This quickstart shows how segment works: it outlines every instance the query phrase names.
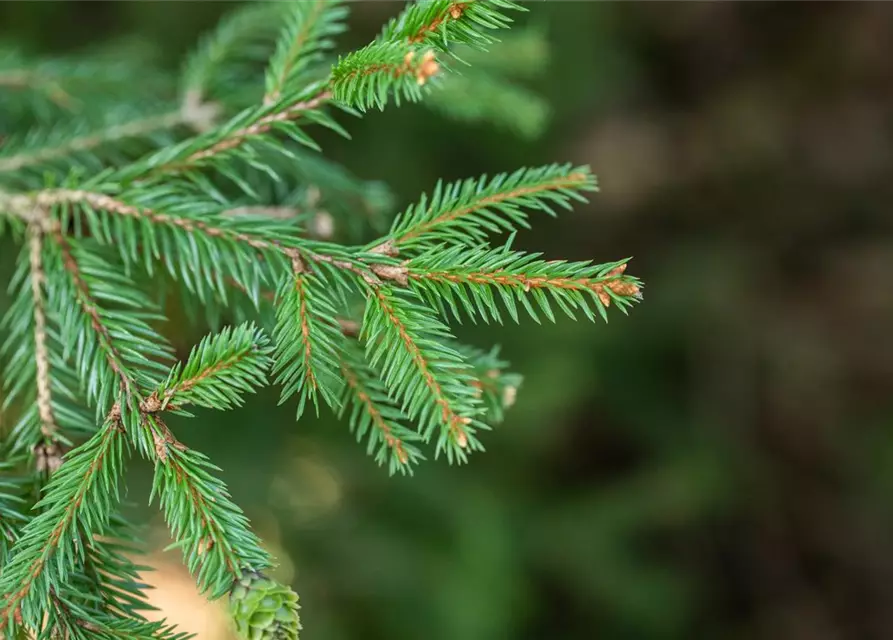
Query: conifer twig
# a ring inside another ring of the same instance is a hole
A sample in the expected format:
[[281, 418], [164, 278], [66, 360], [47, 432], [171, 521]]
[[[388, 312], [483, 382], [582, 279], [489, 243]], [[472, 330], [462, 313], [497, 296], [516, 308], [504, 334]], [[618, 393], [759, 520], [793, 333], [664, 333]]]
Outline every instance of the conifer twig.
[[333, 8], [336, 3], [325, 0], [311, 0], [303, 3], [303, 8], [310, 7], [306, 12], [300, 10], [294, 14], [299, 20], [294, 33], [289, 33], [289, 42], [282, 42], [271, 66], [271, 72], [268, 77], [268, 87], [263, 99], [264, 104], [275, 103], [279, 98], [297, 64], [306, 64], [313, 58], [306, 53], [313, 53], [315, 30], [321, 26], [325, 28], [324, 17], [327, 9]]
[[89, 320], [91, 328], [97, 337], [109, 366], [116, 375], [120, 384], [130, 398], [137, 390], [135, 383], [125, 366], [121, 355], [112, 337], [110, 329], [103, 320], [89, 286], [83, 278], [80, 267], [73, 254], [67, 238], [57, 227], [53, 232], [54, 239], [61, 252], [63, 265], [74, 286], [77, 297], [76, 303]]
[[255, 122], [232, 132], [222, 139], [210, 143], [206, 146], [196, 150], [183, 160], [164, 163], [152, 168], [150, 176], [179, 173], [191, 169], [202, 162], [229, 150], [235, 149], [249, 140], [267, 133], [277, 124], [296, 120], [302, 117], [307, 111], [316, 109], [323, 105], [332, 95], [329, 90], [323, 90], [308, 99], [300, 101], [273, 112], [260, 118]]
[[358, 375], [346, 362], [342, 362], [341, 367], [347, 385], [356, 398], [376, 429], [380, 432], [382, 438], [387, 448], [391, 450], [400, 464], [405, 465], [409, 463], [409, 457], [406, 444], [395, 434], [395, 430], [385, 419], [381, 410], [376, 404], [360, 380]]
[[432, 365], [400, 316], [390, 296], [381, 290], [375, 290], [370, 296], [381, 311], [396, 339], [395, 341], [402, 345], [409, 357], [413, 366], [421, 377], [439, 410], [438, 420], [444, 425], [459, 448], [463, 449], [468, 446], [469, 440], [466, 428], [472, 421], [472, 417], [460, 415], [456, 410], [451, 399], [445, 394], [442, 384], [432, 370]]
[[500, 184], [495, 189], [483, 191], [479, 197], [473, 197], [459, 206], [436, 212], [428, 218], [409, 226], [400, 232], [394, 240], [395, 244], [399, 245], [452, 224], [459, 223], [466, 217], [491, 207], [502, 205], [511, 201], [534, 197], [550, 192], [555, 192], [589, 186], [592, 179], [590, 175], [581, 171], [564, 175], [550, 176], [538, 183], [522, 185], [512, 189], [502, 189]]
[[[44, 601], [49, 595], [51, 587], [46, 574], [50, 569], [49, 564], [53, 562], [52, 573], [66, 573], [73, 556], [72, 551], [62, 555], [57, 551], [62, 544], [71, 549], [75, 544], [69, 535], [76, 521], [87, 513], [95, 513], [97, 503], [87, 499], [92, 491], [111, 491], [110, 487], [102, 485], [102, 477], [108, 478], [112, 467], [119, 463], [110, 459], [120, 454], [120, 425], [114, 421], [109, 421], [92, 440], [78, 450], [76, 456], [68, 460], [53, 477], [42, 501], [53, 508], [45, 510], [26, 526], [16, 546], [28, 544], [5, 568], [0, 582], [6, 588], [0, 597], [0, 631], [4, 630], [23, 602]], [[32, 595], [36, 587], [41, 591], [37, 596]], [[49, 527], [46, 535], [37, 532], [43, 532], [45, 527]], [[112, 507], [105, 500], [98, 503]], [[101, 508], [99, 513], [108, 514]]]

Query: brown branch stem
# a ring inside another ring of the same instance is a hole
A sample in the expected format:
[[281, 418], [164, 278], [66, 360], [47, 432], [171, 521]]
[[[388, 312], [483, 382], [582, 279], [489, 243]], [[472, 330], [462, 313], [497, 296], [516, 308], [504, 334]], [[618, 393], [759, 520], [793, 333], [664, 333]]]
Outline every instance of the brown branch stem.
[[560, 289], [576, 291], [586, 290], [594, 292], [605, 306], [609, 306], [611, 299], [604, 289], [609, 289], [617, 295], [633, 297], [639, 294], [639, 286], [628, 278], [623, 276], [626, 266], [625, 263], [602, 278], [550, 278], [539, 276], [529, 276], [501, 271], [460, 273], [446, 271], [408, 272], [408, 278], [416, 280], [427, 280], [447, 282], [455, 284], [469, 284], [496, 285], [520, 288], [526, 292], [532, 289]]
[[47, 342], [47, 323], [43, 291], [45, 279], [42, 257], [44, 234], [38, 227], [32, 226], [29, 231], [30, 280], [33, 303], [37, 404], [41, 425], [41, 432], [47, 445], [55, 440], [58, 429], [52, 406], [51, 383], [51, 372]]

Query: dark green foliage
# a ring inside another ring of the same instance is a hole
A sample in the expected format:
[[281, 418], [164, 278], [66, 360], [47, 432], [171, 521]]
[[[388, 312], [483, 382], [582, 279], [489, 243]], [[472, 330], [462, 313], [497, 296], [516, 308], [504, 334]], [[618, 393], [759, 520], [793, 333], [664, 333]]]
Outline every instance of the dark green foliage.
[[[345, 415], [355, 436], [390, 473], [407, 473], [430, 452], [455, 464], [484, 449], [479, 433], [501, 421], [521, 382], [493, 352], [459, 344], [446, 323], [451, 315], [501, 321], [500, 303], [517, 322], [519, 311], [555, 320], [552, 305], [571, 316], [604, 317], [611, 302], [623, 310], [639, 299], [640, 282], [624, 273], [625, 261], [597, 265], [543, 260], [511, 249], [511, 241], [493, 246], [491, 236], [529, 226], [529, 211], [553, 215], [596, 188], [588, 167], [553, 165], [444, 184], [396, 217], [387, 233], [380, 217], [390, 200], [386, 191], [321, 158], [308, 130], [319, 126], [347, 135], [335, 116], [420, 98], [456, 66], [456, 45], [477, 52], [496, 43], [494, 35], [512, 23], [506, 12], [521, 7], [502, 0], [457, 3], [441, 1], [412, 4], [368, 46], [329, 61], [336, 35], [343, 31], [347, 8], [333, 1], [255, 5], [236, 11], [186, 62], [179, 101], [167, 116], [156, 102], [137, 113], [131, 104], [73, 128], [23, 134], [0, 159], [0, 230], [27, 241], [10, 289], [14, 301], [4, 320], [4, 411], [19, 412], [4, 448], [17, 455], [0, 490], [0, 513], [7, 514], [0, 585], [0, 630], [34, 630], [61, 631], [73, 637], [172, 637], [173, 631], [142, 621], [143, 602], [137, 567], [127, 558], [137, 536], [120, 516], [120, 480], [133, 451], [154, 466], [152, 493], [201, 592], [214, 600], [233, 592], [235, 623], [248, 637], [295, 638], [299, 628], [295, 593], [257, 577], [274, 564], [208, 457], [180, 442], [165, 422], [166, 414], [188, 415], [192, 408], [232, 410], [271, 378], [300, 418], [309, 404]], [[233, 317], [253, 320], [206, 336], [181, 364], [165, 336], [162, 279], [192, 299], [192, 320], [217, 325]], [[264, 88], [249, 80], [258, 62], [267, 60]], [[380, 237], [363, 246], [338, 242], [344, 237], [367, 237], [371, 230]], [[481, 113], [497, 114], [504, 108], [485, 96]]]

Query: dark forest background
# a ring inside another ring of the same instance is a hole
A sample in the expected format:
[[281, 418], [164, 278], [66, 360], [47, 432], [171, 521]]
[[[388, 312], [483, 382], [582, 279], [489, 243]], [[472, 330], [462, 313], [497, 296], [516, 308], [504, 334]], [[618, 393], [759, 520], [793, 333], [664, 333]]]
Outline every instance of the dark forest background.
[[[517, 242], [555, 258], [609, 260], [635, 255], [630, 271], [646, 282], [645, 299], [627, 318], [615, 313], [607, 326], [561, 321], [553, 326], [464, 327], [463, 335], [484, 347], [497, 341], [526, 381], [505, 425], [486, 437], [487, 452], [462, 469], [429, 462], [411, 478], [389, 478], [333, 419], [294, 421], [292, 407], [275, 408], [275, 393], [262, 394], [241, 411], [210, 415], [178, 426], [178, 436], [222, 466], [235, 495], [285, 562], [281, 572], [302, 595], [305, 636], [314, 640], [689, 639], [846, 640], [893, 638], [893, 280], [893, 3], [738, 3], [530, 2], [532, 18], [549, 30], [550, 72], [530, 85], [549, 99], [554, 116], [539, 140], [520, 139], [491, 126], [462, 125], [419, 107], [405, 106], [349, 123], [353, 141], [322, 137], [325, 151], [364, 178], [388, 181], [404, 207], [441, 177], [453, 179], [557, 161], [589, 163], [602, 185], [590, 204], [556, 220], [541, 218]], [[138, 35], [155, 48], [158, 62], [175, 70], [181, 57], [233, 2], [0, 2], [0, 38], [35, 54], [58, 53], [124, 35]], [[202, 607], [171, 554], [158, 558], [155, 600], [175, 619], [212, 640], [223, 639], [217, 608]], [[368, 40], [401, 5], [393, 2], [355, 2], [348, 47]], [[146, 469], [135, 474], [130, 498], [145, 504]], [[7, 275], [14, 251], [0, 250], [0, 271]], [[198, 332], [173, 336], [185, 351]]]

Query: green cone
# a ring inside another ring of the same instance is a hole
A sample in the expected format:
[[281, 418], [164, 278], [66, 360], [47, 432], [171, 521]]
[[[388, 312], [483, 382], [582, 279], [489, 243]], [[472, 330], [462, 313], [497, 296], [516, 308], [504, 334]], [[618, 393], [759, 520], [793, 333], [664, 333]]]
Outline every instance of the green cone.
[[230, 593], [231, 614], [239, 634], [247, 640], [298, 640], [301, 627], [299, 613], [298, 595], [291, 589], [257, 572], [246, 571]]

